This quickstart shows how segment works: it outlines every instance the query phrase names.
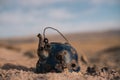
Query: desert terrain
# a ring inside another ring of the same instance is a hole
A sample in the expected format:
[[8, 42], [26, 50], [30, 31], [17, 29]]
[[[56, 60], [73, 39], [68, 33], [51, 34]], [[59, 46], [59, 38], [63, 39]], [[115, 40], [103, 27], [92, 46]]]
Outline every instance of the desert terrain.
[[[12, 38], [8, 38], [0, 39], [0, 80], [120, 80], [120, 35], [120, 30], [113, 30], [111, 31], [96, 32], [84, 33], [78, 33], [64, 34], [67, 38], [72, 46], [77, 50], [79, 57], [79, 63], [81, 67], [81, 71], [77, 73], [73, 72], [71, 73], [66, 70], [62, 73], [52, 73], [39, 74], [35, 73], [35, 69], [36, 63], [38, 59], [37, 53], [38, 41], [37, 34], [33, 36], [16, 37]], [[61, 38], [61, 36], [55, 35], [48, 35], [48, 38], [50, 42], [65, 42], [64, 39]], [[56, 38], [57, 36], [57, 40]], [[89, 69], [90, 67], [90, 71]]]

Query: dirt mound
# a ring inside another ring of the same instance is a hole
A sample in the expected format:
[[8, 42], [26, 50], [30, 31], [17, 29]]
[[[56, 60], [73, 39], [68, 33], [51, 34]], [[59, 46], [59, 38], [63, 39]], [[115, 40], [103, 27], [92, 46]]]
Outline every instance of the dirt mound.
[[98, 70], [98, 71], [94, 68], [93, 67], [89, 67], [89, 69], [88, 67], [85, 73], [78, 72], [78, 73], [73, 72], [71, 73], [66, 71], [62, 73], [51, 73], [41, 74], [37, 74], [32, 71], [25, 71], [16, 69], [12, 69], [6, 70], [0, 69], [0, 80], [120, 80], [120, 76], [116, 71], [103, 68], [100, 70], [102, 71]]
[[103, 50], [101, 50], [98, 52], [93, 56], [92, 57], [90, 60], [91, 62], [92, 63], [105, 66], [108, 66], [117, 70], [120, 72], [119, 66], [120, 64], [120, 46], [112, 46], [114, 47], [110, 47]]

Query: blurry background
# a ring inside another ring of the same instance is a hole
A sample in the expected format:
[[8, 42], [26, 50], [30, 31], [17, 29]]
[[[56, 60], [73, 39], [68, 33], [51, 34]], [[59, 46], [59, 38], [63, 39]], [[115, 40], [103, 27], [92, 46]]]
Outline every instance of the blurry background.
[[[44, 28], [50, 26], [55, 28], [62, 32], [68, 39], [72, 45], [74, 47], [77, 49], [79, 56], [79, 60], [82, 54], [83, 55], [84, 55], [88, 58], [89, 64], [96, 64], [100, 66], [108, 66], [115, 69], [120, 71], [119, 64], [120, 66], [120, 0], [0, 0], [0, 68], [5, 69], [17, 68], [20, 67], [19, 69], [26, 69], [25, 67], [29, 68], [31, 67], [35, 67], [38, 58], [36, 53], [38, 42], [36, 35], [39, 33], [43, 34], [42, 33]], [[55, 31], [47, 30], [48, 38], [52, 41], [56, 41], [63, 42], [63, 40]], [[50, 35], [53, 34], [55, 35]]]
[[80, 32], [97, 31], [112, 30], [116, 29], [120, 29], [120, 22], [120, 1], [118, 0], [0, 0], [0, 38], [12, 37], [17, 36], [22, 36], [34, 34], [38, 33], [42, 31], [44, 27], [49, 26], [54, 27], [65, 33]]

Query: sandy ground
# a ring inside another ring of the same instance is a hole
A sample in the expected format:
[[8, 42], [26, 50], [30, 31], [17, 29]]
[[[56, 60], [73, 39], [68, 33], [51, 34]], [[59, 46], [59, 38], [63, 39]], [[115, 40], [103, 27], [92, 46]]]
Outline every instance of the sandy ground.
[[[93, 33], [89, 34], [81, 34], [75, 33], [77, 34], [73, 34], [67, 35], [68, 40], [69, 40], [73, 47], [75, 47], [78, 53], [79, 57], [79, 63], [81, 67], [81, 71], [77, 73], [73, 72], [74, 73], [71, 73], [66, 70], [62, 73], [53, 73], [39, 74], [35, 73], [35, 66], [38, 59], [36, 51], [37, 49], [38, 44], [38, 40], [37, 37], [27, 38], [21, 39], [23, 38], [7, 39], [1, 39], [0, 42], [0, 80], [120, 80], [120, 67], [119, 69], [120, 63], [120, 34], [109, 33], [96, 33], [94, 36]], [[53, 39], [55, 38], [51, 36], [50, 38], [49, 36], [50, 41], [58, 41], [65, 42], [61, 39]], [[81, 59], [81, 56], [84, 56], [85, 60], [89, 63], [85, 64], [84, 61], [84, 60]], [[88, 68], [89, 66], [89, 70]]]

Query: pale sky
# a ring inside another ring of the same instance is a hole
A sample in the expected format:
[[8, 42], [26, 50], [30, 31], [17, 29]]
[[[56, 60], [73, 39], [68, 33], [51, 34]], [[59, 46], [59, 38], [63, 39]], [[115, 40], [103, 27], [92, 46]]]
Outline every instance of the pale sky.
[[55, 28], [59, 30], [64, 33], [75, 32], [80, 32], [95, 31], [99, 31], [116, 29], [120, 29], [120, 0], [0, 0], [0, 38], [7, 37], [21, 36], [30, 35], [34, 34], [41, 33], [44, 28], [45, 27], [50, 26]]

